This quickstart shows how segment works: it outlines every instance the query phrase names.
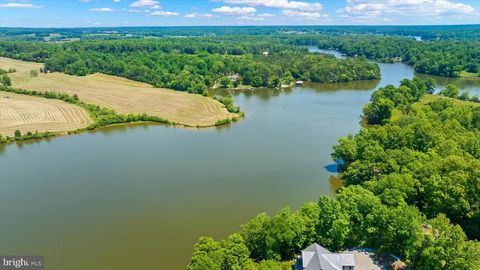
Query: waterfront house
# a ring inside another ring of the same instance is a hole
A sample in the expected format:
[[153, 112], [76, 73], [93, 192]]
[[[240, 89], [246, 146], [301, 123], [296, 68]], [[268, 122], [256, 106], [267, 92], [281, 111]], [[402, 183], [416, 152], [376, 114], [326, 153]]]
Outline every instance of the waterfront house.
[[299, 266], [300, 264], [303, 270], [355, 270], [355, 259], [353, 254], [334, 253], [315, 243], [303, 250], [301, 256]]

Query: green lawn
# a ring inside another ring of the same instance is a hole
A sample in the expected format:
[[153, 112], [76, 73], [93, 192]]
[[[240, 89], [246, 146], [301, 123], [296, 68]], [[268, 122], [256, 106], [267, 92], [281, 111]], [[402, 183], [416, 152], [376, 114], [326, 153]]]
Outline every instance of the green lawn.
[[480, 79], [480, 74], [478, 73], [472, 73], [464, 71], [462, 71], [460, 75], [460, 77], [465, 78], [473, 78]]
[[480, 103], [473, 102], [461, 100], [453, 98], [443, 97], [445, 96], [427, 94], [421, 98], [419, 102], [414, 103], [412, 106], [415, 110], [421, 109], [422, 106], [440, 99], [445, 99], [450, 101], [454, 103], [453, 104], [461, 106], [480, 106]]

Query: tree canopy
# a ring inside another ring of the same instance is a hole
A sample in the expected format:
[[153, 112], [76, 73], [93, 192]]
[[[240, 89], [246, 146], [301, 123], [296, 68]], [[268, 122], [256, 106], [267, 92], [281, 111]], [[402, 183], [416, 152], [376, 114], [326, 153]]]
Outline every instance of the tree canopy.
[[477, 240], [480, 235], [480, 106], [474, 103], [455, 103], [455, 99], [438, 96], [431, 102], [423, 102], [424, 97], [432, 94], [432, 83], [416, 79], [402, 81], [399, 87], [390, 86], [377, 90], [372, 96], [371, 103], [389, 103], [393, 109], [402, 111], [402, 116], [396, 120], [385, 118], [362, 129], [357, 135], [341, 138], [332, 155], [334, 159], [341, 160], [342, 177], [345, 185], [338, 192], [336, 198], [321, 197], [317, 203], [307, 203], [295, 211], [285, 208], [271, 218], [263, 212], [241, 227], [240, 233], [234, 236], [242, 238], [252, 263], [284, 261], [292, 260], [305, 248], [315, 242], [333, 251], [356, 247], [369, 247], [378, 251], [398, 256], [414, 269], [480, 269], [480, 244]]

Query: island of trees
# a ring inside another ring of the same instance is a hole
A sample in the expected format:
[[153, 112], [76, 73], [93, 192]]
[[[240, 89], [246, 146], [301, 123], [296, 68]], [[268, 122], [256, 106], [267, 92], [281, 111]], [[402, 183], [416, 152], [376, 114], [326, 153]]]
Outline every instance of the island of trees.
[[[443, 96], [431, 95], [432, 83], [415, 79], [402, 81], [399, 87], [389, 86], [380, 89], [372, 95], [372, 102], [365, 107], [365, 118], [371, 124], [356, 135], [340, 139], [331, 156], [336, 160], [342, 160], [340, 167], [344, 184], [335, 198], [321, 197], [318, 202], [307, 203], [295, 212], [286, 207], [273, 217], [260, 214], [243, 226], [240, 231], [219, 242], [209, 237], [201, 237], [195, 247], [188, 269], [290, 269], [292, 262], [302, 249], [316, 242], [332, 250], [341, 250], [354, 247], [368, 247], [398, 256], [414, 269], [478, 269], [480, 265], [480, 244], [477, 240], [480, 236], [480, 177], [480, 104], [458, 99], [454, 88], [442, 91]], [[391, 118], [393, 109], [402, 113], [397, 119]]]

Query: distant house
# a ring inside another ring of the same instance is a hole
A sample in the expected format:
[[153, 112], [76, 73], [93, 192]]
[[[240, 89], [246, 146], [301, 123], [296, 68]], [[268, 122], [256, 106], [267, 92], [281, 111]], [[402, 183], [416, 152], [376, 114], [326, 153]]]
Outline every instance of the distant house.
[[297, 81], [296, 84], [298, 86], [303, 86], [304, 82], [302, 81]]
[[239, 74], [235, 74], [228, 76], [228, 77], [232, 83], [235, 82], [237, 82], [238, 81], [240, 77]]
[[301, 263], [302, 269], [307, 270], [355, 270], [355, 259], [353, 254], [348, 254], [332, 253], [323, 247], [315, 243], [310, 246], [302, 251], [301, 259]]
[[265, 51], [261, 54], [264, 56], [269, 56], [269, 52], [267, 51]]

